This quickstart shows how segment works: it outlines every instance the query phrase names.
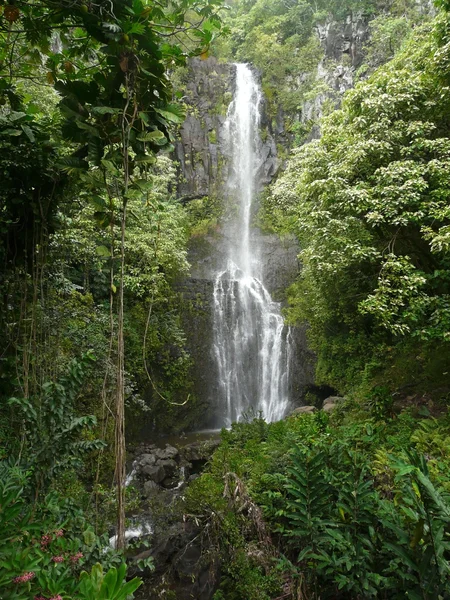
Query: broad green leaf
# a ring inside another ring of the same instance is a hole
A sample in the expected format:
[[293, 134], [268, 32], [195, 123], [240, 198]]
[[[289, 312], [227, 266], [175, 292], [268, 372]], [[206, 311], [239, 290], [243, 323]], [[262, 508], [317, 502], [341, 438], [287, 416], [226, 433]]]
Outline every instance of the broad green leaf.
[[174, 123], [179, 124], [184, 122], [185, 116], [178, 107], [168, 107], [164, 109], [155, 108], [155, 111], [167, 120]]
[[35, 142], [35, 137], [31, 129], [28, 125], [21, 125], [21, 127], [24, 132], [27, 136], [30, 141], [31, 142]]
[[111, 255], [111, 253], [110, 249], [105, 246], [101, 245], [96, 247], [96, 254], [99, 256], [104, 257], [108, 257], [108, 259]]
[[136, 136], [139, 141], [157, 143], [161, 141], [167, 142], [165, 136], [161, 131], [157, 130], [154, 131], [142, 133]]
[[110, 114], [117, 114], [119, 113], [119, 109], [109, 107], [105, 106], [96, 106], [98, 107], [94, 107], [90, 110], [95, 114], [101, 115]]

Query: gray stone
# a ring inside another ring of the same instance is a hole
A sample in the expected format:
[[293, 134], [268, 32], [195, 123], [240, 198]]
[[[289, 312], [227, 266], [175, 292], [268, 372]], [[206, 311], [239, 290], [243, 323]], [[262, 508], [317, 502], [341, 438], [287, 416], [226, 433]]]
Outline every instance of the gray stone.
[[169, 460], [158, 460], [157, 465], [163, 467], [165, 471], [167, 477], [172, 477], [177, 469], [178, 466], [176, 461], [171, 459], [167, 459]]
[[142, 467], [155, 465], [156, 461], [156, 458], [154, 454], [144, 454], [139, 457], [139, 463]]
[[181, 487], [179, 488], [177, 487], [179, 483], [178, 479], [175, 477], [168, 477], [160, 484], [164, 487], [163, 488], [172, 490], [176, 488], [177, 489], [181, 489]]
[[210, 458], [220, 443], [220, 440], [211, 440], [204, 442], [195, 442], [191, 444], [185, 446], [181, 449], [183, 460], [190, 462], [201, 461], [205, 461]]
[[142, 473], [150, 480], [154, 482], [159, 483], [164, 480], [166, 476], [166, 472], [163, 466], [157, 465], [153, 466], [147, 465], [142, 469]]
[[345, 398], [337, 396], [331, 396], [324, 400], [323, 404], [323, 408], [325, 408], [326, 405], [335, 405], [345, 401]]
[[143, 492], [146, 497], [149, 498], [153, 497], [155, 495], [160, 492], [160, 487], [153, 481], [146, 481], [144, 484], [143, 488]]
[[314, 406], [303, 406], [295, 409], [291, 414], [292, 416], [302, 414], [313, 414], [317, 412], [317, 408]]
[[179, 451], [174, 447], [168, 444], [165, 445], [167, 446], [163, 449], [160, 448], [154, 451], [157, 458], [162, 460], [173, 459], [179, 456]]

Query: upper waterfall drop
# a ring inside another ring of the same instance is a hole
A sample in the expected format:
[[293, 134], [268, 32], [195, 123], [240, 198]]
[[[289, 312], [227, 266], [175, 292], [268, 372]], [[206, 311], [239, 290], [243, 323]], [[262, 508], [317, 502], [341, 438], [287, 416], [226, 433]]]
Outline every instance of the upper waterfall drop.
[[273, 301], [262, 280], [262, 268], [258, 244], [253, 234], [252, 219], [256, 195], [258, 191], [257, 178], [262, 161], [260, 153], [261, 143], [259, 132], [262, 94], [251, 68], [246, 64], [236, 64], [236, 85], [234, 97], [228, 111], [225, 127], [228, 144], [230, 171], [227, 183], [228, 197], [236, 203], [236, 215], [229, 224], [228, 251], [228, 262], [216, 276], [214, 286], [214, 352], [219, 374], [219, 391], [223, 408], [220, 425], [230, 425], [250, 409], [261, 411], [265, 420], [274, 421], [284, 417], [289, 401], [288, 394], [290, 351], [290, 334], [281, 316], [279, 303]]

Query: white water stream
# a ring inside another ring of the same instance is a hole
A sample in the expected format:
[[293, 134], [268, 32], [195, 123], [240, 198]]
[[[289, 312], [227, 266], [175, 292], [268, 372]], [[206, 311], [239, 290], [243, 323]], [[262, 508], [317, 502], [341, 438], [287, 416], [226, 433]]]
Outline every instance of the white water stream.
[[288, 394], [290, 351], [290, 335], [281, 315], [279, 303], [273, 302], [261, 279], [262, 268], [258, 246], [251, 224], [255, 198], [258, 189], [257, 178], [262, 161], [260, 153], [261, 141], [259, 136], [261, 91], [249, 66], [245, 64], [236, 64], [236, 92], [228, 112], [225, 128], [228, 140], [231, 165], [228, 183], [228, 193], [237, 203], [237, 214], [231, 225], [231, 233], [228, 246], [228, 259], [226, 267], [216, 275], [214, 287], [214, 350], [218, 368], [221, 403], [224, 408], [221, 425], [229, 425], [251, 409], [262, 414], [267, 421], [279, 420], [284, 416], [289, 401]]

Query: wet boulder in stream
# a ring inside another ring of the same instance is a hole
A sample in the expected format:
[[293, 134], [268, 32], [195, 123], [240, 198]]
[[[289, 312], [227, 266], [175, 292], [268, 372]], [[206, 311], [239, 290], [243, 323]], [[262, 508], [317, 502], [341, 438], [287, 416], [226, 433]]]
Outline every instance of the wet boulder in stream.
[[166, 477], [166, 471], [162, 465], [158, 465], [150, 466], [152, 465], [147, 465], [142, 468], [142, 472], [146, 478], [156, 483], [162, 482]]

